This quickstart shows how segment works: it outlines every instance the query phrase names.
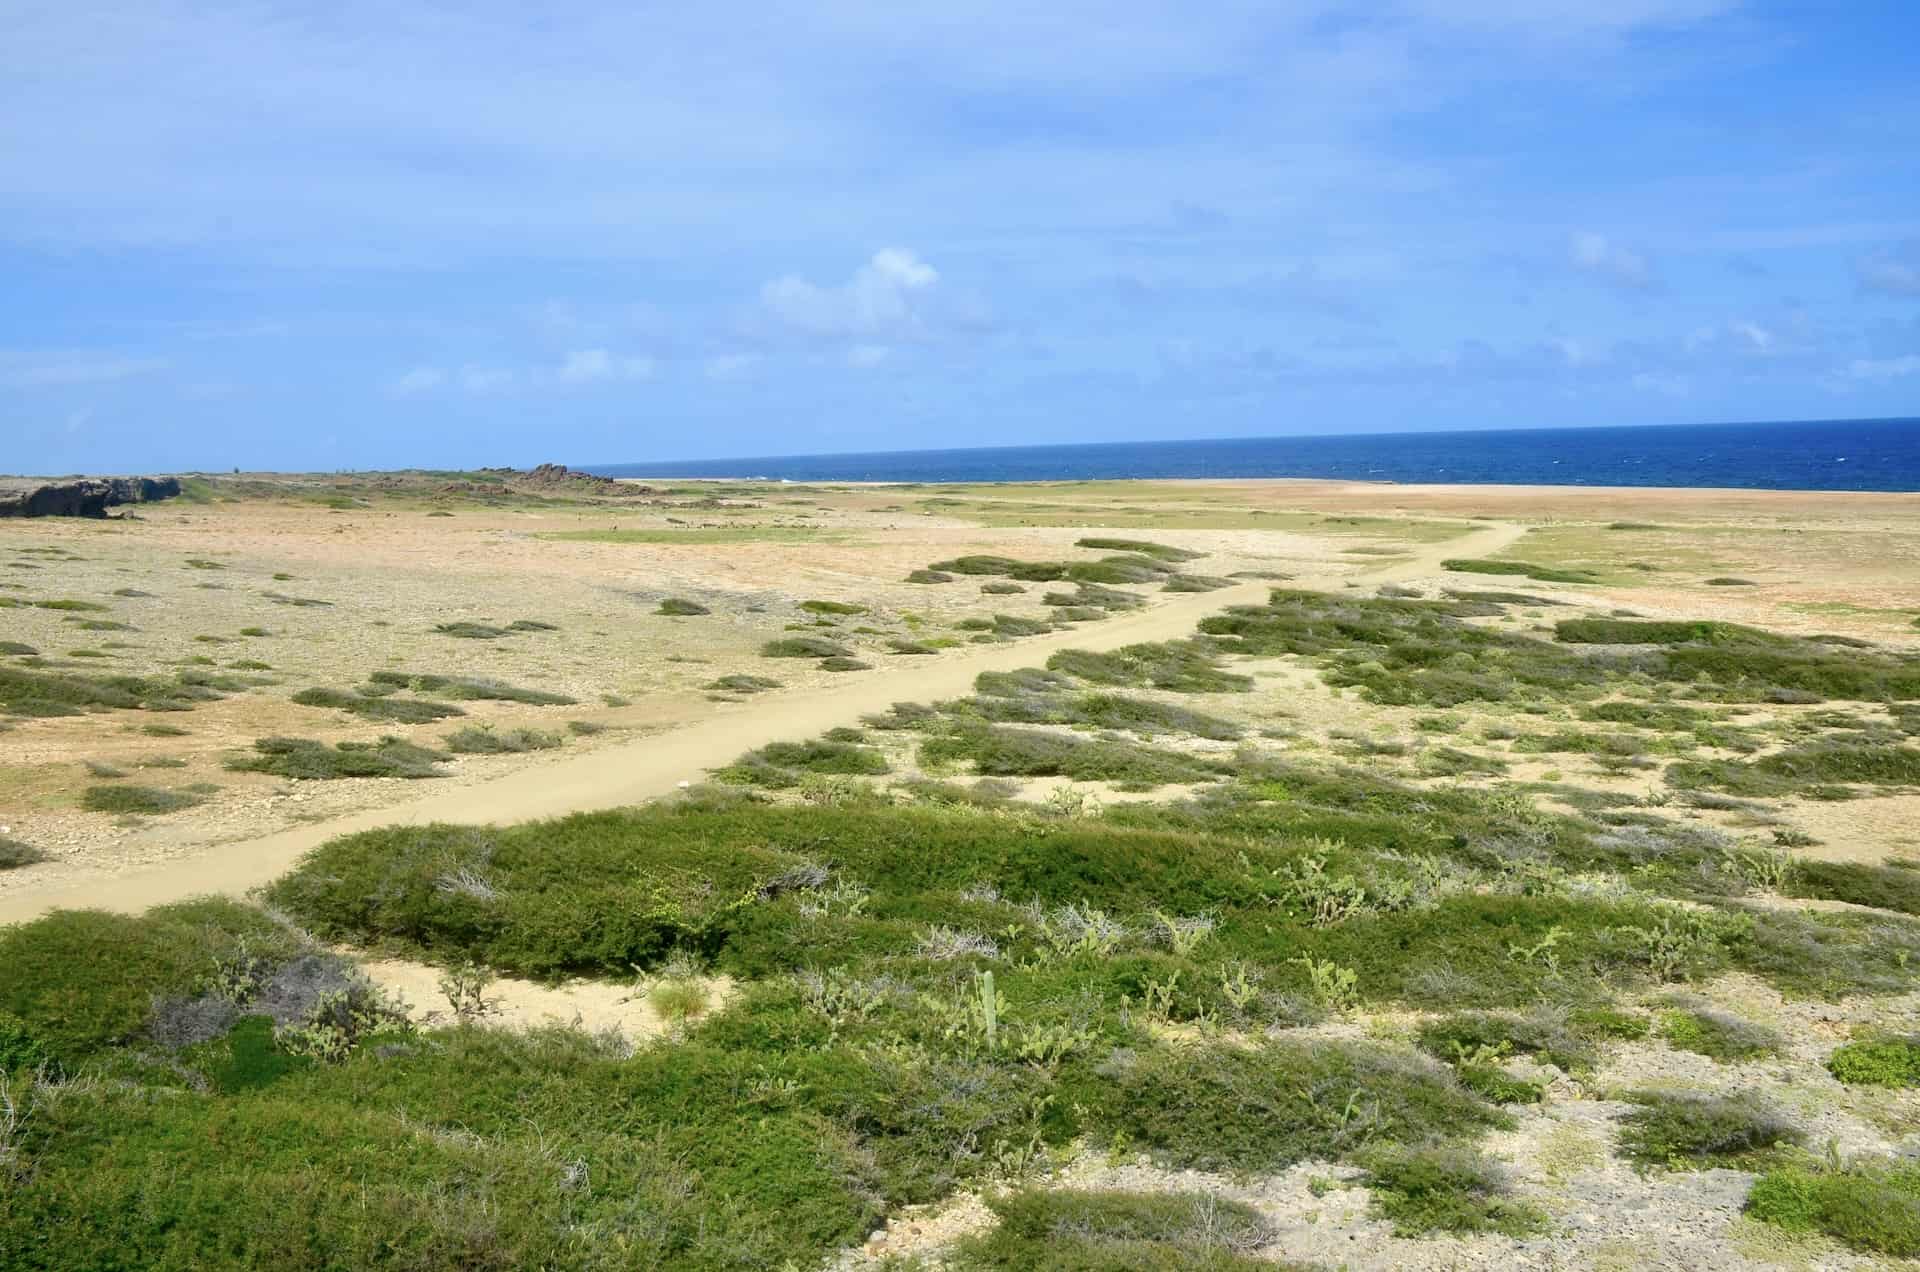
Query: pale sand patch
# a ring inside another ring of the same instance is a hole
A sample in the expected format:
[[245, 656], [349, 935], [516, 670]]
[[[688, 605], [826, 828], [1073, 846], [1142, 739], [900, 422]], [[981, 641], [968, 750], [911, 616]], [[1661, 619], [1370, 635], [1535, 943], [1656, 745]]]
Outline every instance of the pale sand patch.
[[[548, 1025], [572, 1026], [594, 1033], [615, 1032], [632, 1042], [672, 1032], [676, 1023], [662, 1017], [648, 1000], [647, 986], [581, 978], [552, 986], [510, 977], [496, 977], [487, 983], [483, 996], [489, 1007], [482, 1019], [485, 1023], [521, 1028]], [[446, 969], [409, 960], [384, 958], [361, 961], [357, 965], [377, 986], [404, 1001], [409, 1019], [424, 1026], [447, 1024], [454, 1018], [439, 983]], [[709, 994], [707, 1013], [721, 1009], [736, 990], [731, 977], [702, 977], [698, 982]]]

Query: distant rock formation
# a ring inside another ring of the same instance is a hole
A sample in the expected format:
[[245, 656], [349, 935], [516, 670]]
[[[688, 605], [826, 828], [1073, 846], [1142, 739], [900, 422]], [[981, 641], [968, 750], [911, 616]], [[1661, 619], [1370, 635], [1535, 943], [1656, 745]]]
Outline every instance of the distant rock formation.
[[[507, 486], [516, 491], [553, 494], [568, 494], [623, 498], [657, 493], [652, 487], [573, 470], [564, 465], [545, 463], [528, 470], [505, 468], [484, 468], [477, 471], [502, 478]], [[483, 492], [488, 488], [471, 482], [453, 482], [442, 488], [447, 493]]]
[[177, 477], [133, 477], [129, 478], [78, 478], [55, 482], [9, 481], [0, 486], [0, 517], [58, 516], [104, 518], [109, 507], [135, 503], [151, 502], [177, 496], [181, 493], [181, 485]]

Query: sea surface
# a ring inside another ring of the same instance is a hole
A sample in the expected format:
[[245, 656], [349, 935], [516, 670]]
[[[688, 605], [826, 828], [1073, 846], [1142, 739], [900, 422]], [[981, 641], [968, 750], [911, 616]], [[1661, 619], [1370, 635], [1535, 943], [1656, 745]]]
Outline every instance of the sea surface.
[[612, 476], [764, 478], [797, 481], [966, 482], [1163, 478], [1306, 477], [1424, 483], [1706, 487], [1826, 490], [1920, 491], [1920, 418], [1741, 424], [1368, 434], [936, 450], [587, 465], [586, 471]]

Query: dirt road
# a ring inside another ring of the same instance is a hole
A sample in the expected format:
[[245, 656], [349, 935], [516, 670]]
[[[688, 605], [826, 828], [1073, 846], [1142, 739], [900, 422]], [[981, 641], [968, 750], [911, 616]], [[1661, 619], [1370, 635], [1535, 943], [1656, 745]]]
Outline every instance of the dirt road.
[[[1037, 666], [1055, 651], [1072, 647], [1099, 651], [1189, 636], [1200, 618], [1230, 606], [1262, 602], [1272, 584], [1260, 581], [1204, 594], [1169, 594], [1148, 609], [1118, 615], [1104, 622], [1004, 644], [972, 647], [929, 659], [903, 659], [871, 674], [852, 675], [828, 688], [764, 695], [748, 712], [724, 715], [683, 729], [516, 771], [488, 784], [282, 831], [264, 837], [210, 846], [199, 855], [108, 877], [40, 889], [24, 888], [0, 897], [0, 923], [23, 921], [55, 908], [100, 908], [130, 912], [199, 895], [244, 893], [286, 872], [309, 850], [338, 835], [395, 824], [512, 822], [636, 804], [665, 795], [767, 742], [811, 737], [902, 701], [928, 701], [966, 695], [979, 672]], [[1515, 543], [1527, 527], [1502, 522], [1440, 545], [1423, 546], [1379, 566], [1336, 576], [1299, 578], [1297, 586], [1334, 589], [1356, 580], [1378, 582], [1434, 575], [1442, 558], [1489, 555]]]

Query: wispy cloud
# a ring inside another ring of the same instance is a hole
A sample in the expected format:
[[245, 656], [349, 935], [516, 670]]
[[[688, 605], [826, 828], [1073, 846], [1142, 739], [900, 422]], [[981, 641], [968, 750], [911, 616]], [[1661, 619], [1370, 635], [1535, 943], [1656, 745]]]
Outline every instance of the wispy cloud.
[[604, 349], [587, 349], [566, 353], [556, 365], [505, 366], [470, 362], [454, 367], [426, 364], [416, 366], [387, 382], [388, 392], [398, 396], [419, 396], [450, 389], [477, 396], [520, 390], [572, 389], [604, 384], [652, 379], [658, 364], [649, 356], [615, 354]]
[[615, 355], [604, 349], [589, 349], [568, 353], [555, 376], [561, 384], [581, 385], [607, 381], [630, 381], [650, 379], [657, 368], [654, 360], [648, 357]]
[[1920, 244], [1908, 244], [1898, 253], [1885, 253], [1869, 257], [1858, 262], [1856, 266], [1857, 279], [1864, 290], [1899, 297], [1920, 297]]
[[1584, 231], [1573, 234], [1569, 244], [1569, 257], [1574, 267], [1619, 289], [1630, 291], [1645, 291], [1654, 286], [1656, 280], [1651, 266], [1643, 255], [1599, 233]]
[[911, 250], [897, 247], [879, 250], [842, 285], [822, 287], [794, 274], [771, 280], [761, 288], [760, 301], [763, 311], [777, 323], [807, 335], [823, 337], [881, 336], [896, 339], [921, 339], [927, 334], [926, 304], [941, 275]]
[[81, 351], [0, 351], [0, 387], [25, 389], [101, 384], [162, 371], [170, 365], [168, 359]]

